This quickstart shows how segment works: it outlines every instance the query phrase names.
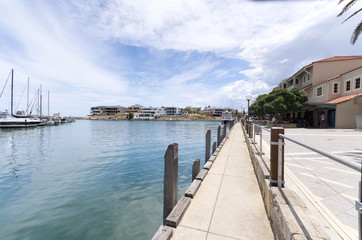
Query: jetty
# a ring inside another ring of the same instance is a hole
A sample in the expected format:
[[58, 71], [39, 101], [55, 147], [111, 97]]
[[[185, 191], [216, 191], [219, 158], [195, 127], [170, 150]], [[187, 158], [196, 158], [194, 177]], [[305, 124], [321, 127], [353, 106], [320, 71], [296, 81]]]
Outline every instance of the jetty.
[[[255, 147], [255, 126], [250, 129], [250, 123], [246, 122], [232, 124], [230, 130], [226, 129], [219, 142], [219, 128], [218, 133], [217, 149], [213, 145], [212, 156], [205, 155], [205, 164], [200, 172], [193, 177], [192, 182], [182, 198], [177, 201], [177, 178], [171, 171], [176, 171], [177, 177], [178, 145], [174, 144], [170, 145], [165, 155], [164, 212], [164, 221], [155, 234], [152, 240], [163, 239], [185, 239], [190, 240], [197, 239], [219, 239], [223, 240], [234, 239], [280, 239], [297, 240], [312, 239], [327, 240], [331, 238], [317, 219], [297, 194], [292, 190], [284, 186], [284, 156], [277, 156], [285, 151], [281, 140], [274, 141], [272, 136], [270, 143], [270, 157], [274, 158], [267, 165]], [[206, 152], [210, 151], [210, 134], [209, 131], [206, 135]], [[272, 129], [271, 135], [279, 136], [283, 133], [280, 128]], [[200, 159], [193, 164], [200, 164]]]

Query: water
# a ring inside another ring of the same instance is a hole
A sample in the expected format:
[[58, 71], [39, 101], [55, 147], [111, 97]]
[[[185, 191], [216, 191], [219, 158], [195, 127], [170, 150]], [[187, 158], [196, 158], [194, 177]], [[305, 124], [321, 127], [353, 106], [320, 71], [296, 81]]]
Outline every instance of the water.
[[216, 140], [216, 130], [219, 122], [133, 121], [97, 121], [81, 120], [74, 123], [57, 126], [28, 129], [0, 130], [0, 239], [119, 239], [151, 239], [162, 222], [163, 200], [163, 182], [164, 154], [168, 145], [175, 142], [179, 144], [179, 199], [191, 182], [192, 162], [199, 157], [203, 164], [205, 147], [205, 134], [208, 129], [212, 129], [212, 142]]

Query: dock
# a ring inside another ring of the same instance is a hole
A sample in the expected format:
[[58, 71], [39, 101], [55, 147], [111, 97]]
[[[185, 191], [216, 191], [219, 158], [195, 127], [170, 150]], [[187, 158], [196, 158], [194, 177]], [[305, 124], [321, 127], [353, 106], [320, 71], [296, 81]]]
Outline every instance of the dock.
[[227, 139], [195, 196], [179, 224], [173, 234], [172, 239], [188, 239], [186, 240], [213, 239], [274, 239], [274, 237], [255, 175], [240, 124], [236, 124]]

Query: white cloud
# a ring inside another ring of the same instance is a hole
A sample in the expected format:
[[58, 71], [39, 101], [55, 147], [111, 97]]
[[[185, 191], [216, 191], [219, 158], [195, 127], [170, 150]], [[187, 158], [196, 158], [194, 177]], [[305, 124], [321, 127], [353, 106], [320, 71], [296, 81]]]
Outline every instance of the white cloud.
[[[98, 1], [79, 0], [54, 2], [40, 1], [1, 1], [0, 6], [3, 10], [0, 25], [1, 35], [6, 37], [0, 39], [0, 71], [6, 75], [11, 67], [15, 67], [18, 77], [25, 80], [28, 74], [36, 85], [41, 83], [54, 89], [55, 107], [59, 107], [59, 111], [66, 111], [76, 105], [84, 104], [83, 115], [88, 112], [89, 105], [108, 104], [128, 105], [135, 103], [159, 105], [227, 105], [234, 101], [239, 102], [248, 92], [254, 96], [268, 91], [280, 81], [304, 65], [319, 59], [336, 55], [349, 55], [359, 53], [362, 47], [349, 45], [349, 38], [356, 23], [354, 19], [342, 25], [342, 19], [335, 18], [341, 7], [337, 7], [337, 2], [328, 0], [308, 1], [281, 1], [259, 2], [243, 0], [230, 0], [222, 2], [209, 0], [156, 0], [152, 1], [144, 0], [124, 1], [120, 0]], [[118, 46], [137, 46], [150, 52], [147, 60], [132, 65], [127, 58], [133, 58], [117, 51]], [[168, 50], [183, 53], [173, 59], [178, 59], [180, 67], [168, 70], [166, 65]], [[234, 60], [233, 65], [227, 65], [229, 59], [240, 61], [239, 69]], [[149, 64], [148, 68], [140, 68], [136, 65]], [[194, 53], [201, 59], [195, 63]], [[125, 76], [138, 81], [129, 81]], [[63, 95], [67, 100], [62, 100]]]
[[[80, 34], [70, 31], [71, 27], [65, 25], [54, 12], [48, 12], [50, 9], [37, 5], [45, 3], [35, 2], [33, 6], [34, 11], [21, 1], [17, 2], [12, 1], [10, 2], [1, 2], [0, 7], [7, 10], [2, 12], [2, 19], [6, 19], [6, 21], [0, 21], [1, 31], [7, 35], [11, 40], [7, 43], [7, 47], [2, 47], [0, 55], [2, 58], [1, 69], [4, 74], [14, 67], [18, 86], [30, 76], [32, 86], [35, 85], [43, 84], [44, 89], [52, 87], [49, 91], [68, 93], [73, 93], [70, 101], [74, 104], [81, 98], [80, 93], [97, 91], [113, 95], [123, 93], [126, 89], [128, 84], [121, 72], [117, 74], [108, 70], [102, 66], [101, 53], [98, 49], [100, 46], [94, 45]], [[72, 108], [63, 104], [65, 98], [54, 94], [52, 99], [55, 105], [58, 105], [59, 111], [68, 112]]]

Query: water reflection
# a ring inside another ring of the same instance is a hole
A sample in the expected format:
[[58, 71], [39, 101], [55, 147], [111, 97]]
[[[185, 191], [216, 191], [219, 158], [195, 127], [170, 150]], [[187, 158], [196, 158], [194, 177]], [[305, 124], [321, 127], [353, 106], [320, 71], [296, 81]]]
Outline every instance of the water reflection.
[[181, 196], [191, 181], [191, 169], [194, 158], [204, 159], [205, 132], [212, 128], [212, 141], [216, 140], [217, 122], [166, 122], [94, 121], [79, 121], [57, 127], [47, 127], [16, 131], [0, 131], [0, 141], [7, 144], [0, 144], [0, 151], [4, 157], [0, 159], [0, 239], [150, 239], [162, 221], [163, 167], [164, 161], [163, 157], [168, 145], [174, 142], [179, 143], [179, 195]]

